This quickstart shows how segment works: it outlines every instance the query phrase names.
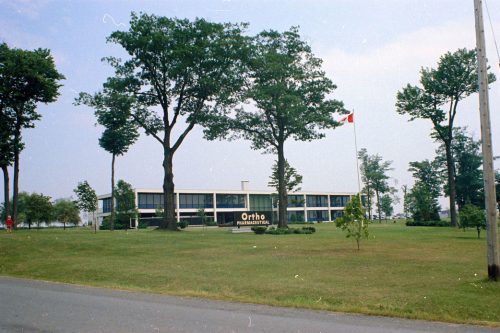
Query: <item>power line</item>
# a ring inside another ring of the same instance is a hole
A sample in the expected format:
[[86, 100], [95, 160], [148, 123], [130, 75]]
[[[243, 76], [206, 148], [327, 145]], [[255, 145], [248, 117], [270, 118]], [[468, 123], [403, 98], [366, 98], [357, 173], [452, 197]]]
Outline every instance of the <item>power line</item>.
[[486, 0], [484, 0], [485, 5], [491, 30], [496, 50], [498, 60], [498, 64], [500, 68], [500, 54], [494, 31], [491, 19], [490, 14]]

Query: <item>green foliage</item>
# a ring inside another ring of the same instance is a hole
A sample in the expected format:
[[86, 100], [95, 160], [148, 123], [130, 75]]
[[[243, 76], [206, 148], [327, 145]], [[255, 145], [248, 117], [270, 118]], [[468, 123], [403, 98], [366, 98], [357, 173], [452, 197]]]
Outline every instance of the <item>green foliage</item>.
[[[153, 15], [132, 13], [129, 31], [114, 31], [107, 40], [123, 47], [131, 58], [125, 61], [110, 57], [106, 59], [115, 70], [115, 76], [108, 79], [103, 87], [133, 100], [134, 107], [130, 109], [129, 118], [162, 145], [164, 156], [164, 193], [166, 202], [165, 217], [160, 227], [176, 230], [172, 157], [196, 124], [202, 124], [206, 117], [223, 113], [240, 100], [240, 95], [246, 78], [242, 59], [246, 57], [246, 37], [242, 36], [243, 25], [212, 23], [202, 19], [196, 19], [192, 21]], [[187, 121], [184, 127], [178, 127], [180, 119]], [[172, 133], [180, 133], [177, 137]]]
[[[295, 192], [301, 190], [302, 179], [303, 179], [302, 175], [298, 174], [297, 170], [291, 166], [287, 160], [285, 160], [285, 175], [284, 173], [285, 186], [288, 192]], [[268, 182], [268, 186], [274, 188], [278, 193], [279, 189], [279, 182], [278, 163], [276, 160], [272, 167], [272, 173]]]
[[135, 204], [135, 192], [131, 185], [123, 180], [119, 180], [116, 187], [115, 191], [115, 195], [117, 207], [116, 206], [117, 219], [116, 223], [128, 226], [130, 225], [130, 219], [135, 219], [138, 215], [138, 211]]
[[[364, 186], [362, 192], [366, 199], [365, 203], [368, 210], [369, 219], [372, 219], [372, 207], [375, 200], [378, 213], [378, 218], [381, 222], [382, 204], [382, 199], [385, 194], [394, 194], [397, 190], [388, 184], [389, 177], [387, 173], [393, 169], [391, 167], [392, 161], [383, 161], [382, 157], [377, 154], [373, 155], [369, 155], [366, 149], [362, 148], [358, 153], [358, 158], [361, 162], [360, 168], [361, 176]], [[387, 196], [385, 200], [386, 209], [387, 208], [392, 205], [392, 197]]]
[[111, 154], [119, 156], [127, 152], [130, 146], [136, 141], [139, 136], [136, 123], [132, 122], [130, 118], [130, 113], [134, 103], [134, 99], [130, 97], [113, 90], [105, 88], [103, 91], [92, 95], [85, 93], [80, 93], [79, 97], [74, 101], [76, 105], [83, 104], [93, 108], [97, 119], [98, 124], [102, 125], [105, 129], [99, 141], [100, 146]]
[[177, 227], [181, 229], [185, 229], [189, 224], [190, 223], [186, 220], [182, 220], [179, 222], [177, 222]]
[[76, 204], [79, 209], [83, 211], [89, 213], [97, 211], [97, 196], [95, 191], [89, 184], [86, 180], [82, 182], [79, 182], [77, 186], [74, 191], [77, 197]]
[[207, 225], [207, 217], [204, 208], [199, 208], [197, 212], [197, 216], [199, 217], [202, 225]]
[[149, 225], [149, 223], [145, 221], [141, 220], [139, 220], [138, 225], [138, 229], [146, 229]]
[[[40, 119], [41, 115], [36, 111], [37, 103], [49, 103], [54, 102], [59, 94], [58, 90], [60, 86], [57, 81], [63, 80], [64, 76], [57, 71], [52, 57], [48, 49], [38, 49], [31, 51], [8, 47], [6, 43], [0, 43], [0, 165], [6, 178], [8, 174], [7, 166], [14, 163], [13, 210], [13, 219], [17, 223], [18, 207], [19, 154], [24, 147], [22, 141], [22, 130], [26, 128], [34, 128], [34, 122]], [[5, 184], [5, 202], [9, 202], [9, 186]], [[5, 207], [9, 210], [10, 204]]]
[[250, 228], [252, 229], [250, 230], [254, 231], [255, 234], [265, 234], [267, 229], [267, 227], [263, 226], [254, 226]]
[[405, 226], [415, 226], [434, 227], [450, 227], [451, 225], [449, 221], [441, 220], [407, 220], [405, 224], [407, 225]]
[[335, 222], [336, 226], [340, 228], [346, 232], [346, 237], [349, 238], [353, 237], [356, 241], [358, 251], [360, 248], [360, 241], [364, 238], [368, 238], [369, 232], [368, 230], [369, 220], [366, 219], [365, 215], [365, 211], [361, 203], [360, 194], [359, 194], [352, 197], [348, 204], [346, 205], [344, 215], [341, 217], [336, 219]]
[[[451, 148], [454, 159], [454, 163], [456, 188], [456, 197], [459, 210], [468, 202], [480, 207], [484, 207], [484, 197], [482, 167], [482, 154], [480, 148], [480, 141], [477, 141], [467, 133], [466, 128], [454, 128], [453, 133], [454, 139]], [[445, 147], [442, 143], [436, 151], [436, 159], [438, 164], [445, 165], [446, 161], [446, 156]], [[449, 196], [449, 186], [444, 186], [445, 194]]]
[[412, 172], [414, 178], [416, 179], [413, 187], [408, 195], [408, 208], [413, 220], [417, 222], [430, 221], [436, 221], [440, 220], [439, 213], [440, 207], [438, 202], [438, 198], [440, 194], [440, 185], [441, 183], [439, 179], [439, 164], [435, 161], [431, 162], [427, 160], [420, 162], [410, 162], [410, 166], [409, 171]]
[[[396, 109], [399, 114], [410, 116], [410, 121], [417, 119], [430, 119], [433, 125], [433, 136], [445, 145], [447, 173], [447, 180], [449, 188], [450, 205], [452, 225], [457, 225], [455, 209], [456, 198], [455, 179], [455, 163], [452, 149], [454, 138], [453, 128], [459, 102], [470, 95], [477, 92], [479, 88], [478, 83], [477, 59], [475, 50], [468, 50], [464, 48], [453, 53], [449, 52], [440, 57], [437, 69], [422, 68], [420, 80], [421, 87], [408, 85], [397, 93]], [[490, 83], [494, 82], [496, 78], [493, 74], [489, 72], [488, 77]]]
[[386, 219], [392, 215], [394, 211], [393, 206], [394, 199], [389, 195], [388, 194], [384, 194], [381, 198], [381, 205], [380, 203], [381, 210], [384, 214]]
[[460, 210], [459, 215], [460, 225], [464, 230], [469, 227], [476, 228], [478, 240], [480, 237], [480, 233], [481, 229], [486, 229], [486, 219], [484, 211], [481, 208], [471, 204], [467, 204]]
[[53, 217], [58, 221], [63, 223], [65, 229], [67, 223], [75, 225], [79, 223], [80, 221], [79, 209], [77, 205], [73, 201], [65, 199], [56, 200], [53, 206]]
[[47, 224], [51, 222], [53, 213], [53, 206], [51, 201], [51, 197], [36, 193], [32, 193], [30, 194], [24, 193], [20, 201], [19, 212], [22, 212], [24, 216], [24, 222], [29, 224], [28, 225], [30, 229], [33, 222], [36, 222], [39, 228], [41, 222], [45, 222]]
[[314, 56], [309, 45], [301, 39], [297, 28], [292, 28], [282, 33], [273, 30], [261, 32], [251, 40], [250, 54], [248, 62], [248, 75], [247, 88], [244, 92], [243, 100], [254, 103], [256, 108], [240, 108], [224, 117], [212, 117], [208, 119], [205, 133], [208, 139], [222, 138], [227, 139], [235, 139], [242, 138], [250, 141], [253, 149], [263, 150], [264, 152], [277, 154], [278, 166], [279, 226], [286, 227], [287, 191], [285, 177], [285, 164], [284, 145], [287, 140], [309, 141], [325, 137], [323, 130], [337, 127], [339, 123], [335, 121], [333, 116], [337, 113], [347, 113], [342, 102], [326, 98], [336, 87], [321, 68], [322, 61]]
[[250, 229], [256, 234], [267, 234], [276, 235], [299, 234], [311, 234], [316, 232], [316, 228], [312, 227], [292, 228], [277, 228], [273, 226], [269, 227], [269, 228], [265, 226], [255, 226]]
[[[129, 220], [121, 219], [118, 218], [114, 223], [113, 225], [113, 229], [111, 227], [111, 221], [110, 216], [108, 216], [103, 219], [99, 230], [125, 230], [130, 228]], [[148, 227], [147, 226], [146, 224], [143, 228], [144, 228]], [[141, 226], [138, 227], [141, 228]]]

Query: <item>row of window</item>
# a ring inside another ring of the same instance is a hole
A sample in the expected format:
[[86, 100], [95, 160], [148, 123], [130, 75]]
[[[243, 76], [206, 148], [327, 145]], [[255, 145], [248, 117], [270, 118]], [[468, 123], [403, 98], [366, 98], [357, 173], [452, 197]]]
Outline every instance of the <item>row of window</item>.
[[[187, 209], [214, 208], [213, 198], [213, 194], [179, 194], [179, 207], [182, 209]], [[216, 208], [246, 208], [245, 199], [246, 195], [240, 194], [216, 194]], [[163, 209], [164, 205], [163, 194], [159, 193], [138, 193], [138, 209]], [[260, 211], [270, 211], [272, 206], [276, 207], [277, 200], [269, 195], [252, 195], [250, 197], [250, 209]], [[308, 207], [328, 207], [328, 195], [306, 195], [306, 202]], [[332, 195], [330, 198], [330, 207], [345, 207], [350, 200], [350, 196], [340, 196]], [[304, 207], [304, 197], [301, 195], [288, 195], [288, 207]], [[103, 200], [103, 213], [110, 212], [111, 208], [111, 201], [109, 197]]]

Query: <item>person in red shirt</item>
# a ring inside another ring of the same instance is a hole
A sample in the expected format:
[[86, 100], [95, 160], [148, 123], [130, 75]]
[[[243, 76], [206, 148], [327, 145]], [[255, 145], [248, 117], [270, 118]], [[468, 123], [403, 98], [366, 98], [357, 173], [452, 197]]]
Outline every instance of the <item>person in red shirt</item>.
[[7, 230], [9, 233], [12, 232], [13, 226], [13, 222], [11, 216], [8, 216], [6, 220], [6, 224]]

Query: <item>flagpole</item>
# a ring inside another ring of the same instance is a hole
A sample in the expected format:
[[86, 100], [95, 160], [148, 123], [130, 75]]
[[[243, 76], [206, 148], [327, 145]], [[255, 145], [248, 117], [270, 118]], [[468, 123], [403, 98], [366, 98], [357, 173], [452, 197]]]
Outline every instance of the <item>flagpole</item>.
[[361, 184], [360, 177], [359, 165], [358, 154], [357, 140], [356, 129], [356, 122], [354, 118], [354, 108], [352, 112], [353, 120], [354, 139], [355, 145], [355, 155], [356, 163], [357, 169], [356, 167], [357, 173], [358, 190], [358, 194], [362, 193], [361, 192], [361, 189], [360, 182]]

